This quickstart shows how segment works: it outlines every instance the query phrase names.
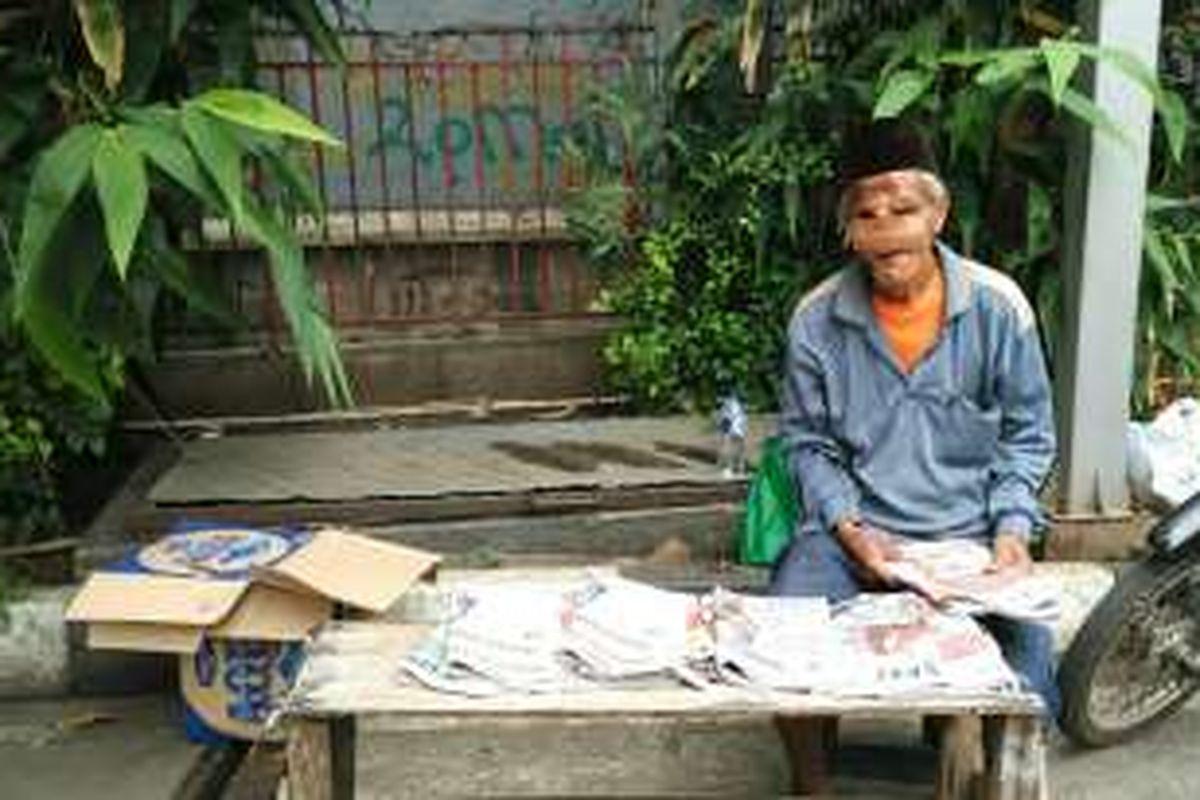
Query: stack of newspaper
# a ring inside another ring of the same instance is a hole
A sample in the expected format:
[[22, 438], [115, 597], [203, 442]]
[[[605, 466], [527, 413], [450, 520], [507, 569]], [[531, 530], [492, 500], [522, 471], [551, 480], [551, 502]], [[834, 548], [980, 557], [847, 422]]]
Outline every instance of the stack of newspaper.
[[619, 577], [592, 579], [573, 594], [564, 618], [564, 648], [580, 662], [586, 675], [602, 679], [618, 679], [679, 670], [689, 663], [705, 658], [711, 653], [712, 642], [701, 599], [693, 595], [668, 591]]
[[567, 586], [488, 584], [462, 587], [454, 592], [447, 617], [421, 645], [407, 655], [402, 668], [411, 676], [434, 689], [471, 695], [585, 691], [613, 682], [680, 680], [700, 690], [729, 684], [756, 689], [872, 696], [943, 688], [974, 691], [1003, 690], [1018, 683], [994, 640], [969, 616], [948, 614], [914, 591], [863, 595], [832, 608], [823, 598], [786, 598], [747, 596], [719, 589], [702, 596], [667, 591], [621, 578], [602, 575]]
[[836, 686], [839, 674], [844, 674], [843, 651], [831, 619], [829, 605], [824, 598], [750, 596], [717, 589], [711, 599], [715, 645], [715, 657], [720, 675], [728, 681], [775, 689], [814, 691], [828, 690]]
[[834, 616], [834, 625], [840, 641], [845, 666], [830, 690], [841, 693], [878, 695], [940, 689], [981, 692], [1012, 689], [1018, 685], [1018, 678], [1008, 666], [995, 640], [971, 616], [943, 614], [927, 600], [911, 592], [879, 594], [862, 594], [837, 609]]
[[1059, 614], [1058, 588], [1053, 580], [1020, 570], [990, 570], [991, 552], [981, 543], [959, 540], [926, 542], [908, 542], [898, 546], [898, 558], [889, 562], [889, 567], [894, 578], [945, 610], [973, 614], [995, 614], [1016, 619], [1036, 621], [1053, 621]]
[[449, 616], [422, 645], [410, 653], [403, 666], [414, 677], [433, 688], [471, 695], [489, 695], [504, 692], [557, 692], [572, 688], [580, 682], [562, 656], [562, 617], [567, 603], [561, 588], [505, 583], [464, 587], [451, 595]]

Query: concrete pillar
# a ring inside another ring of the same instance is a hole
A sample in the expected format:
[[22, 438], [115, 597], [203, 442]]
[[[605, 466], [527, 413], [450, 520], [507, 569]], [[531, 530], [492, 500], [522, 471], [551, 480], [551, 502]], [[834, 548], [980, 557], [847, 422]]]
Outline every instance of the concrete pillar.
[[[1128, 498], [1125, 475], [1125, 432], [1128, 420], [1147, 174], [1153, 106], [1149, 94], [1114, 67], [1101, 63], [1091, 73], [1093, 98], [1127, 135], [1127, 143], [1098, 130], [1080, 130], [1068, 170], [1065, 261], [1066, 311], [1057, 373], [1061, 479], [1060, 512], [1079, 515], [1116, 515], [1127, 510]], [[1087, 37], [1101, 45], [1128, 50], [1152, 68], [1157, 62], [1162, 0], [1081, 0], [1080, 9]]]

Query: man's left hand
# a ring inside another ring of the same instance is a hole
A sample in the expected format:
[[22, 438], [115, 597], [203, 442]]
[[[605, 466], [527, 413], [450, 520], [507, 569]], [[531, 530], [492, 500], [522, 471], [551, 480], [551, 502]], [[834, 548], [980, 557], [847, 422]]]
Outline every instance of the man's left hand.
[[993, 554], [992, 563], [988, 566], [989, 571], [1007, 571], [1026, 572], [1031, 569], [1032, 561], [1025, 538], [1018, 534], [1000, 532], [995, 537], [993, 545]]

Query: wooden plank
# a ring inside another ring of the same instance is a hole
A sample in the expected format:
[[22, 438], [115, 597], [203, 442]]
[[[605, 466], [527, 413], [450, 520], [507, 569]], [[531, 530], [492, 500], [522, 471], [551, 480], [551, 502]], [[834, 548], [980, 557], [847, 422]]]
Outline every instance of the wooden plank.
[[660, 688], [619, 689], [474, 698], [436, 692], [406, 680], [397, 666], [414, 639], [412, 626], [367, 622], [341, 622], [323, 629], [312, 645], [309, 658], [292, 693], [292, 712], [310, 716], [329, 716], [345, 714], [455, 715], [462, 716], [528, 714], [559, 716], [622, 714], [642, 716], [786, 713], [811, 716], [888, 716], [986, 714], [1037, 715], [1041, 707], [1036, 695], [1007, 693], [956, 694], [939, 691], [887, 696], [856, 696], [805, 694], [792, 692], [754, 692], [734, 686], [721, 686], [702, 691], [680, 687], [665, 678]]
[[984, 768], [981, 719], [977, 716], [960, 715], [949, 717], [936, 718], [936, 726], [940, 733], [939, 761], [935, 794], [936, 800], [970, 800], [978, 796], [978, 790], [981, 785]]
[[289, 723], [286, 749], [287, 755], [288, 800], [334, 800], [334, 790], [331, 723], [325, 720], [293, 719]]
[[989, 749], [987, 762], [986, 787], [986, 800], [1046, 800], [1048, 793], [1046, 774], [1046, 757], [1043, 724], [1039, 717], [1003, 715], [986, 719], [985, 741]]
[[332, 791], [332, 800], [354, 800], [356, 787], [356, 722], [353, 716], [335, 717], [329, 724]]
[[706, 505], [738, 501], [744, 495], [745, 485], [739, 482], [719, 483], [668, 483], [646, 486], [602, 487], [585, 491], [574, 489], [549, 489], [530, 492], [483, 494], [451, 492], [435, 497], [355, 498], [320, 501], [275, 501], [161, 504], [142, 503], [126, 516], [126, 531], [157, 537], [172, 522], [183, 516], [195, 516], [214, 521], [226, 521], [249, 525], [276, 525], [302, 519], [306, 522], [366, 526], [513, 516], [566, 514], [593, 511], [637, 510]]
[[791, 790], [795, 795], [804, 796], [825, 795], [829, 789], [829, 752], [836, 745], [837, 717], [824, 717], [779, 715], [774, 719], [785, 748], [791, 772]]

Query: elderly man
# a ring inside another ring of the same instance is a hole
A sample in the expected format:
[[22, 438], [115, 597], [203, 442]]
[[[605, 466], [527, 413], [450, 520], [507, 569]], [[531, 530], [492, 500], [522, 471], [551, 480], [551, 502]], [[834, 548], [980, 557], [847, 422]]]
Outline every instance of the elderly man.
[[[801, 299], [790, 325], [782, 393], [781, 429], [804, 512], [791, 543], [773, 567], [771, 591], [779, 595], [823, 595], [837, 602], [865, 589], [891, 585], [887, 556], [893, 537], [920, 539], [959, 537], [989, 543], [996, 569], [1029, 569], [1029, 537], [1040, 519], [1037, 494], [1054, 455], [1051, 396], [1033, 312], [1016, 284], [1007, 276], [962, 257], [937, 240], [949, 212], [949, 198], [925, 141], [916, 130], [894, 121], [873, 125], [850, 150], [839, 214], [854, 261]], [[1058, 710], [1050, 632], [1042, 625], [987, 618], [985, 622], [1015, 670], [1043, 697], [1052, 715]]]

